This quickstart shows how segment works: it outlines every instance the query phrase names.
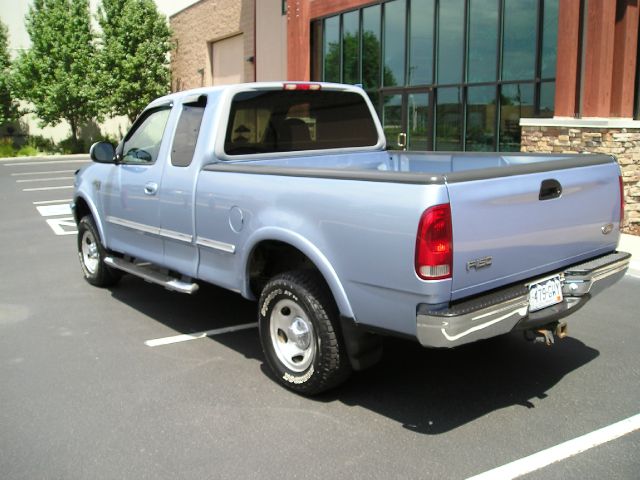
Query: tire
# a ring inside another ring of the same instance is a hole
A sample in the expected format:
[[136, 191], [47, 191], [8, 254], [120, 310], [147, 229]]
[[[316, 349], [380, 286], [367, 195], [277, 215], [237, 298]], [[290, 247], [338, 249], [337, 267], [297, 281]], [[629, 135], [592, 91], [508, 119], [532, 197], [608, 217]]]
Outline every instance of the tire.
[[100, 237], [92, 216], [88, 215], [81, 219], [78, 225], [78, 235], [77, 240], [78, 254], [84, 278], [92, 285], [99, 287], [106, 287], [114, 285], [119, 281], [122, 275], [120, 271], [111, 268], [104, 263], [106, 252], [101, 242]]
[[258, 318], [261, 344], [267, 362], [279, 383], [292, 390], [305, 395], [314, 395], [336, 387], [347, 379], [352, 371], [341, 334], [337, 308], [321, 276], [311, 271], [293, 271], [276, 276], [265, 285], [260, 298]]

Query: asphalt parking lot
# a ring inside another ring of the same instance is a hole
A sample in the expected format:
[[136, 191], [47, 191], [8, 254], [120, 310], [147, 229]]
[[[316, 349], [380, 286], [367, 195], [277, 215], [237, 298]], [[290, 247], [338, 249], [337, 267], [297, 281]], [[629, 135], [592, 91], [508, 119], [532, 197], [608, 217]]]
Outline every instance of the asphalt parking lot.
[[[167, 291], [129, 276], [113, 289], [95, 289], [83, 280], [77, 258], [75, 228], [66, 205], [72, 196], [73, 173], [87, 158], [0, 161], [1, 278], [0, 283], [0, 475], [3, 479], [222, 478], [467, 478], [506, 465], [513, 467], [508, 476], [504, 470], [489, 478], [513, 478], [526, 471], [517, 461], [542, 451], [545, 465], [522, 478], [640, 479], [640, 430], [636, 429], [640, 412], [640, 278], [632, 274], [592, 301], [569, 320], [570, 337], [550, 348], [526, 342], [520, 335], [506, 336], [448, 351], [426, 350], [410, 342], [388, 339], [384, 358], [378, 366], [353, 376], [346, 386], [313, 399], [302, 398], [276, 385], [263, 362], [255, 322], [255, 305], [231, 293], [206, 285], [193, 297]], [[591, 449], [585, 436], [625, 420], [629, 424], [618, 437]], [[159, 340], [212, 330], [211, 336], [185, 341]], [[572, 446], [566, 443], [576, 439], [583, 452], [563, 459]], [[215, 334], [235, 325], [247, 328]]]

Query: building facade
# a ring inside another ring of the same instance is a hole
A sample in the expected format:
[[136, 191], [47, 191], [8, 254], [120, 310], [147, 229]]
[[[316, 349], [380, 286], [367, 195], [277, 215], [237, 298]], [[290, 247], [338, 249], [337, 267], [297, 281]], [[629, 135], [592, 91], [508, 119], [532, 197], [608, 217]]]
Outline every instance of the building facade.
[[[400, 134], [411, 150], [490, 151], [598, 152], [616, 154], [622, 167], [627, 203], [627, 224], [640, 225], [640, 105], [638, 63], [638, 0], [215, 0], [203, 0], [170, 19], [179, 44], [174, 61], [174, 87], [178, 89], [219, 83], [215, 70], [233, 65], [231, 60], [216, 68], [216, 43], [242, 33], [244, 39], [242, 52], [244, 63], [232, 67], [243, 72], [242, 80], [311, 80], [361, 84], [376, 106], [390, 147], [397, 147]], [[274, 72], [261, 76], [260, 65], [278, 65]], [[252, 20], [254, 44], [249, 41]], [[180, 57], [189, 57], [187, 67]], [[245, 60], [252, 57], [253, 65]]]
[[281, 80], [286, 78], [286, 38], [287, 27], [283, 0], [201, 0], [170, 17], [170, 24], [174, 33], [175, 49], [172, 55], [172, 87], [174, 91], [205, 86], [258, 81]]

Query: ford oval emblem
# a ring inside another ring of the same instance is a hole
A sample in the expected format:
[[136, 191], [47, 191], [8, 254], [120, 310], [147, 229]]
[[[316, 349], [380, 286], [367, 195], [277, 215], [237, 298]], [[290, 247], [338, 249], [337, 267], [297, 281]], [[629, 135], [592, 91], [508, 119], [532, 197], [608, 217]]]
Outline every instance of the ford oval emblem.
[[608, 224], [601, 227], [601, 229], [602, 233], [605, 235], [610, 234], [613, 229], [613, 224], [611, 223]]

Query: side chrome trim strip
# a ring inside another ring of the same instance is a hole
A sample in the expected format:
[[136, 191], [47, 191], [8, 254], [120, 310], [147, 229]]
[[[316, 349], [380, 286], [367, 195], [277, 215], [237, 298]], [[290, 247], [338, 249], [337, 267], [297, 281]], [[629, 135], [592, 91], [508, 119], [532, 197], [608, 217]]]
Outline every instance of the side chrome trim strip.
[[193, 237], [192, 235], [179, 232], [167, 229], [164, 229], [143, 224], [111, 216], [106, 217], [107, 222], [142, 232], [151, 234], [187, 243], [192, 243]]
[[192, 235], [179, 232], [161, 228], [159, 235], [163, 237], [182, 242], [188, 243], [192, 243], [193, 237]]
[[206, 238], [197, 236], [196, 241], [197, 245], [217, 250], [227, 253], [234, 254], [236, 249], [235, 245]]
[[111, 216], [107, 216], [106, 219], [107, 222], [121, 226], [139, 231], [156, 235], [160, 235], [160, 228], [154, 227], [136, 222], [131, 221]]

